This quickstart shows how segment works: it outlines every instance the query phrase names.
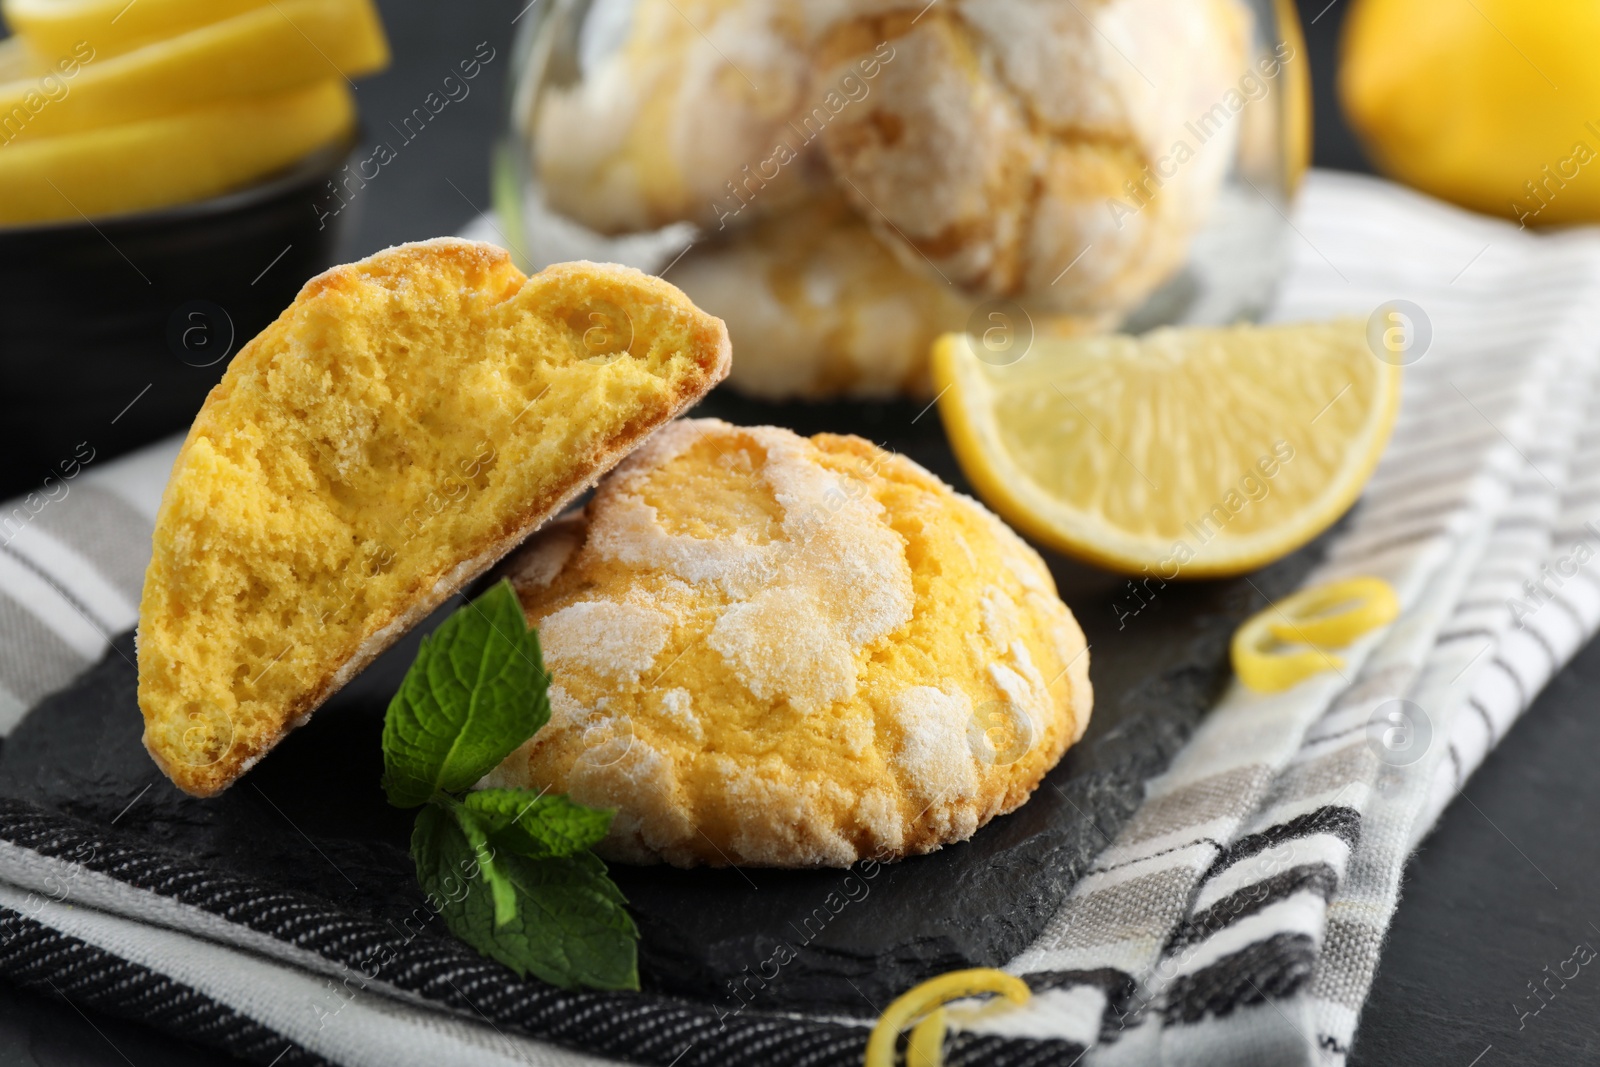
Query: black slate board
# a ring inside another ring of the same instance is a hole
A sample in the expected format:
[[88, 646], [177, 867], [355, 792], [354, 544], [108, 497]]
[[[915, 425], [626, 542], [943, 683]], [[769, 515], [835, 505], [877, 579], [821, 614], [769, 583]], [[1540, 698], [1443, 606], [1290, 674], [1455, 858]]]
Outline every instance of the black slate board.
[[[1228, 680], [1227, 642], [1237, 623], [1264, 603], [1293, 589], [1318, 554], [1313, 546], [1244, 580], [1166, 585], [1136, 594], [1125, 580], [1053, 556], [1046, 559], [1089, 638], [1095, 710], [1088, 732], [1023, 809], [988, 825], [969, 842], [897, 864], [862, 865], [855, 871], [694, 870], [612, 867], [641, 929], [641, 972], [645, 987], [705, 999], [734, 1011], [758, 989], [763, 1007], [814, 1008], [870, 1015], [914, 982], [955, 967], [1002, 964], [1035, 937], [1081, 872], [1136, 808], [1146, 781], [1163, 770]], [[422, 903], [406, 851], [412, 815], [386, 806], [379, 786], [381, 717], [423, 634], [440, 620], [449, 605], [368, 669], [239, 783], [218, 799], [200, 801], [184, 796], [162, 777], [141, 748], [132, 635], [123, 635], [99, 665], [34, 710], [0, 749], [0, 794], [31, 800], [264, 881], [299, 889], [398, 921]], [[911, 404], [763, 405], [718, 394], [698, 411], [746, 424], [773, 422], [806, 432], [853, 431], [902, 452], [964, 489], [936, 413]], [[775, 958], [783, 962], [777, 979], [741, 985]]]

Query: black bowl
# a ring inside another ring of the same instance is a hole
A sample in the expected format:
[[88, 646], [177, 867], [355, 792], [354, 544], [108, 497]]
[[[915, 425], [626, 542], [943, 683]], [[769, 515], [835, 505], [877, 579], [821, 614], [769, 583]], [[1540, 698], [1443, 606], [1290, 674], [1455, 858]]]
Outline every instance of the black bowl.
[[329, 213], [328, 181], [345, 165], [354, 137], [316, 151], [288, 169], [242, 190], [198, 202], [145, 213], [0, 229], [0, 500], [77, 469], [87, 455], [97, 462], [187, 427], [232, 354], [285, 309], [305, 281], [332, 264], [340, 228], [351, 212]]

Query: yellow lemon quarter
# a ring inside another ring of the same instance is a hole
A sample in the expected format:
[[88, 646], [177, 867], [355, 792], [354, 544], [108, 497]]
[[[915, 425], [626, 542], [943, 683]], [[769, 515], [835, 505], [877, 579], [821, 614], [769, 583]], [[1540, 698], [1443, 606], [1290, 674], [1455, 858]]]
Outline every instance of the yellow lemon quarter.
[[1537, 224], [1600, 220], [1600, 65], [1593, 60], [1594, 42], [1600, 39], [1600, 6], [1589, 0], [1359, 0], [1351, 8], [1344, 33], [1338, 89], [1347, 115], [1380, 168], [1422, 190], [1481, 211]]
[[1169, 580], [1241, 574], [1279, 558], [1326, 530], [1358, 497], [1389, 437], [1400, 399], [1400, 368], [1373, 356], [1360, 321], [1288, 326], [1162, 329], [1140, 337], [1115, 335], [1074, 339], [1038, 338], [1018, 356], [1015, 347], [998, 356], [977, 337], [949, 334], [934, 345], [933, 366], [941, 413], [961, 466], [982, 497], [1013, 524], [1045, 545], [1107, 568]]

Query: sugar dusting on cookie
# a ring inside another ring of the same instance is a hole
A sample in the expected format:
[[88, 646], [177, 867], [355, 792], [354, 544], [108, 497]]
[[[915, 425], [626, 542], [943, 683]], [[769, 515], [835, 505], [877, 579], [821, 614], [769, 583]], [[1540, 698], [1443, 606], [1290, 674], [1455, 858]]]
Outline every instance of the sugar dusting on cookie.
[[663, 430], [620, 470], [608, 487], [610, 510], [594, 525], [589, 542], [600, 556], [667, 571], [691, 583], [715, 583], [730, 600], [706, 640], [723, 656], [739, 680], [762, 699], [781, 700], [802, 711], [815, 710], [856, 693], [857, 656], [865, 645], [902, 627], [911, 618], [914, 596], [903, 542], [882, 522], [883, 506], [809, 459], [810, 443], [770, 427], [740, 431], [764, 451], [764, 463], [749, 475], [764, 482], [782, 509], [783, 539], [760, 545], [708, 540], [664, 530], [651, 507], [634, 491], [655, 467], [683, 453], [704, 436], [698, 422], [680, 422]]

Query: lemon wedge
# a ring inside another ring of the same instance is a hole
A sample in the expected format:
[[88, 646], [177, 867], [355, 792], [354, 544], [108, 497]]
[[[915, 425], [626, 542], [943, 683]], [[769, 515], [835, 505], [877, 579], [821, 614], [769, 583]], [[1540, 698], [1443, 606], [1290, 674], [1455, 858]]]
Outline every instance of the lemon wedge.
[[47, 137], [135, 122], [186, 111], [220, 100], [283, 92], [332, 78], [345, 80], [379, 70], [389, 61], [387, 44], [371, 0], [277, 0], [273, 3], [111, 56], [86, 51], [70, 77], [52, 75], [54, 58], [35, 45], [29, 49], [34, 67], [0, 84], [0, 114], [13, 118], [1, 140], [23, 144]]
[[1300, 547], [1332, 524], [1356, 499], [1384, 450], [1399, 406], [1401, 368], [1373, 354], [1362, 322], [1353, 320], [1293, 326], [1161, 329], [1140, 337], [1117, 335], [1070, 339], [1041, 336], [1021, 351], [964, 334], [945, 335], [934, 346], [933, 367], [942, 418], [961, 466], [981, 496], [1011, 523], [1048, 547], [1114, 570], [1168, 580], [1236, 575], [1257, 568]]
[[283, 93], [231, 100], [179, 114], [87, 132], [9, 144], [0, 151], [0, 225], [38, 222], [145, 210], [217, 195], [291, 163], [354, 128], [356, 106], [344, 81], [335, 79]]

